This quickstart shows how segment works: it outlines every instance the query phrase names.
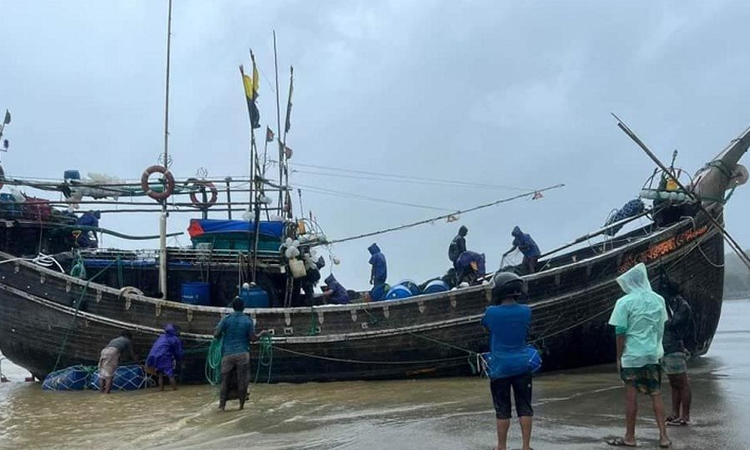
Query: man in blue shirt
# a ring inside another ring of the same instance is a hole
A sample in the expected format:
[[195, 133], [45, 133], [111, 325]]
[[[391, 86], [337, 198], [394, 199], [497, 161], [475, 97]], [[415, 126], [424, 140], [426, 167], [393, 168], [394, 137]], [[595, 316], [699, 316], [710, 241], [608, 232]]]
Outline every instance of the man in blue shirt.
[[522, 294], [523, 282], [521, 278], [511, 272], [500, 272], [493, 277], [492, 286], [492, 296], [493, 306], [488, 307], [482, 320], [482, 325], [490, 332], [490, 355], [488, 359], [488, 374], [491, 380], [491, 392], [496, 413], [498, 442], [495, 450], [507, 450], [507, 436], [510, 424], [511, 412], [510, 392], [512, 387], [515, 400], [517, 414], [521, 426], [523, 443], [522, 450], [531, 450], [530, 444], [533, 410], [531, 405], [532, 391], [532, 379], [526, 340], [531, 320], [531, 309], [525, 305], [517, 304], [516, 299]]
[[240, 405], [239, 409], [242, 410], [247, 397], [249, 364], [249, 344], [258, 340], [265, 332], [255, 335], [253, 321], [243, 313], [244, 303], [241, 298], [237, 297], [231, 302], [234, 312], [222, 319], [215, 329], [214, 338], [223, 338], [222, 349], [220, 399], [219, 409], [224, 411], [230, 390], [229, 386], [232, 376], [232, 371], [236, 371], [236, 385]]

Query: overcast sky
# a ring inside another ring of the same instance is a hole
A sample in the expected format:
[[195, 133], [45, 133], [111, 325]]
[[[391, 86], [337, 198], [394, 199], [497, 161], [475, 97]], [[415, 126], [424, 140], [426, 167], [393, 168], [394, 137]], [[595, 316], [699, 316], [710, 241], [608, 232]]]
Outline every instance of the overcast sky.
[[[654, 165], [616, 126], [609, 113], [619, 114], [664, 161], [679, 148], [678, 165], [693, 173], [750, 124], [750, 52], [747, 33], [750, 5], [742, 1], [649, 2], [343, 1], [175, 1], [173, 19], [170, 142], [176, 176], [188, 177], [204, 166], [212, 177], [247, 174], [248, 118], [237, 66], [249, 62], [247, 48], [254, 48], [262, 74], [259, 103], [262, 122], [275, 129], [272, 30], [277, 30], [284, 103], [289, 65], [295, 66], [295, 99], [288, 145], [294, 149], [292, 163], [502, 186], [496, 189], [358, 179], [356, 173], [338, 172], [348, 177], [324, 176], [322, 170], [299, 166], [291, 180], [295, 184], [438, 208], [425, 209], [303, 190], [304, 211], [311, 209], [330, 238], [339, 238], [439, 215], [446, 209], [465, 208], [516, 194], [522, 189], [567, 184], [536, 201], [523, 200], [462, 216], [458, 223], [441, 222], [380, 237], [336, 245], [333, 250], [343, 263], [333, 270], [347, 288], [365, 288], [369, 273], [367, 246], [376, 239], [389, 260], [390, 282], [409, 277], [421, 282], [448, 269], [447, 246], [461, 223], [469, 227], [468, 248], [486, 253], [489, 268], [496, 268], [510, 241], [510, 231], [515, 224], [532, 234], [544, 251], [600, 227], [611, 210], [636, 197]], [[133, 179], [155, 162], [162, 148], [167, 0], [119, 1], [4, 1], [0, 2], [0, 108], [10, 108], [14, 120], [6, 131], [12, 150], [2, 156], [2, 165], [9, 176], [60, 178], [66, 168]], [[750, 247], [748, 187], [739, 189], [727, 208], [728, 228], [745, 247]], [[104, 216], [101, 226], [132, 234], [158, 233], [158, 215], [129, 216]], [[169, 231], [184, 231], [189, 215], [172, 216]]]

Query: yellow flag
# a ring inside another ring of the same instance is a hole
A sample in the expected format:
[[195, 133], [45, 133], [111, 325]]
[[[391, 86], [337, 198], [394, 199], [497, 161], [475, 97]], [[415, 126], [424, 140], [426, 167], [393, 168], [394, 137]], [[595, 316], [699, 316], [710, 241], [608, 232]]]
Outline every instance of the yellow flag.
[[247, 75], [243, 75], [243, 82], [245, 94], [248, 99], [253, 99], [253, 81], [251, 77]]

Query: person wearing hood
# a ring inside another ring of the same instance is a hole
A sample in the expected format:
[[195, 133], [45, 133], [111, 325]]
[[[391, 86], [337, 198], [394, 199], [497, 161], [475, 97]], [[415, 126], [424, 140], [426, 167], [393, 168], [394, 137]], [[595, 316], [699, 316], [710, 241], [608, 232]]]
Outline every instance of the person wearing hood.
[[160, 390], [164, 391], [164, 376], [168, 377], [170, 385], [174, 391], [177, 389], [174, 371], [175, 366], [180, 364], [183, 358], [183, 350], [181, 341], [179, 338], [179, 332], [174, 325], [170, 323], [165, 326], [164, 333], [159, 336], [153, 345], [146, 360], [146, 366], [148, 371], [158, 375], [158, 383]]
[[467, 251], [466, 242], [465, 236], [467, 235], [468, 231], [467, 227], [462, 225], [459, 229], [458, 234], [454, 238], [449, 246], [448, 253], [449, 259], [453, 264], [454, 268], [458, 272], [457, 262], [459, 258], [462, 253]]
[[523, 260], [522, 264], [529, 274], [536, 272], [536, 267], [537, 261], [541, 253], [539, 248], [533, 238], [529, 234], [525, 233], [517, 226], [515, 226], [511, 233], [514, 238], [512, 244], [512, 248], [502, 255], [505, 257], [517, 249], [523, 254]]
[[[82, 248], [98, 248], [98, 241], [95, 230], [79, 230], [80, 232], [76, 239], [78, 246]], [[86, 227], [99, 228], [99, 220], [102, 214], [98, 211], [89, 211], [83, 214], [76, 222], [77, 225]]]
[[668, 448], [671, 444], [667, 436], [665, 411], [661, 393], [662, 368], [659, 362], [664, 355], [663, 342], [664, 331], [668, 316], [664, 299], [652, 290], [645, 265], [640, 263], [618, 277], [617, 282], [626, 295], [618, 299], [609, 320], [609, 324], [615, 327], [616, 338], [617, 366], [621, 379], [625, 385], [626, 421], [626, 432], [624, 437], [607, 441], [608, 445], [633, 447], [637, 445], [635, 434], [635, 428], [637, 412], [637, 396], [639, 392], [650, 396], [660, 435], [659, 444], [660, 448]]
[[387, 275], [387, 265], [385, 257], [376, 243], [374, 243], [367, 249], [371, 255], [368, 263], [372, 266], [371, 271], [370, 284], [375, 286], [386, 283]]
[[349, 304], [350, 300], [348, 292], [336, 279], [332, 273], [324, 280], [326, 284], [323, 291], [324, 298], [331, 304]]

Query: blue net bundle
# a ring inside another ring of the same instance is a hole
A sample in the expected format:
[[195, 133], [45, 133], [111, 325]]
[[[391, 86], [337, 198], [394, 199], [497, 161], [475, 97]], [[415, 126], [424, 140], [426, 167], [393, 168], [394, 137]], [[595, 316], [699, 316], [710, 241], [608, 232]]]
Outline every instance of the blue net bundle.
[[[112, 386], [112, 391], [131, 391], [153, 386], [154, 382], [146, 373], [142, 366], [136, 365], [129, 365], [127, 366], [119, 366], [114, 374]], [[92, 389], [99, 390], [99, 371], [95, 370], [91, 376], [90, 385]]]
[[42, 386], [42, 390], [55, 391], [73, 391], [85, 389], [90, 378], [93, 368], [82, 366], [73, 366], [50, 373], [44, 380]]

